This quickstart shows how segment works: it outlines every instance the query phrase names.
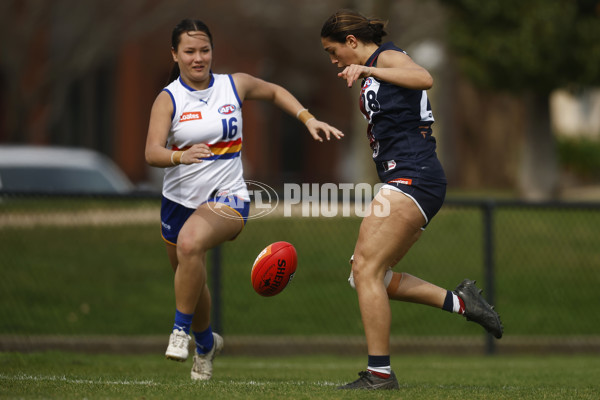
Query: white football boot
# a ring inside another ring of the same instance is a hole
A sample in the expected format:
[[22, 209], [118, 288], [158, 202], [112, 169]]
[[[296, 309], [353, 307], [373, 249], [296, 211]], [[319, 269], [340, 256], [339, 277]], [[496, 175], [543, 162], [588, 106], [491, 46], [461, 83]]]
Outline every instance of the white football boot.
[[207, 354], [198, 354], [196, 351], [193, 360], [193, 366], [191, 372], [191, 376], [192, 380], [211, 380], [213, 367], [212, 363], [214, 359], [222, 350], [224, 346], [224, 341], [222, 337], [216, 333], [213, 332], [214, 346]]
[[178, 361], [182, 362], [187, 360], [189, 352], [188, 348], [191, 337], [182, 330], [174, 329], [170, 336], [169, 340], [169, 344], [165, 354], [166, 358], [171, 360]]

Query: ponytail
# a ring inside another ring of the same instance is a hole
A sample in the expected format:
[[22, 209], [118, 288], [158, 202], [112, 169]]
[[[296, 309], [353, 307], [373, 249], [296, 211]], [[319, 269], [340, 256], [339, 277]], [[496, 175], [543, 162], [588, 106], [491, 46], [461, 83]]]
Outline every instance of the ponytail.
[[180, 74], [180, 71], [178, 63], [174, 63], [171, 70], [167, 84], [168, 85], [169, 84], [178, 78]]

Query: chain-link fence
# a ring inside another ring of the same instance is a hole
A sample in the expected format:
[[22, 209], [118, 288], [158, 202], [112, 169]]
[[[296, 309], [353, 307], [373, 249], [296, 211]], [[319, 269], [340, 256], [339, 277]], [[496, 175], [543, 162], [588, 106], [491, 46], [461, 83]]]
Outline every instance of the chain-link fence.
[[[505, 325], [505, 338], [493, 343], [478, 326], [452, 314], [421, 305], [392, 302], [392, 344], [404, 351], [458, 347], [492, 351], [531, 350], [600, 351], [600, 316], [596, 310], [600, 300], [600, 204], [530, 204], [515, 202], [449, 200], [402, 262], [396, 268], [451, 290], [466, 277], [477, 280], [488, 299], [492, 297]], [[21, 197], [7, 195], [0, 198], [0, 337], [4, 342], [23, 337], [133, 337], [169, 334], [174, 310], [172, 275], [159, 230], [159, 197]], [[274, 213], [265, 218], [251, 219], [239, 237], [208, 254], [210, 287], [213, 294], [213, 325], [229, 339], [229, 350], [255, 348], [261, 343], [280, 344], [279, 348], [301, 347], [314, 350], [364, 348], [363, 331], [355, 292], [348, 286], [349, 263], [360, 224], [360, 217], [288, 217]], [[267, 299], [254, 293], [250, 283], [250, 269], [257, 254], [269, 243], [285, 240], [295, 245], [300, 262], [292, 283], [278, 295]]]

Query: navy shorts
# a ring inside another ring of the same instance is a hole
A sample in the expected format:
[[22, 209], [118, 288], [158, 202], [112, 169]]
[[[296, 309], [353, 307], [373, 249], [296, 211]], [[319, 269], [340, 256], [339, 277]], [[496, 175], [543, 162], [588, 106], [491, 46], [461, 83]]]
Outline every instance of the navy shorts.
[[[181, 229], [187, 220], [196, 210], [181, 205], [168, 199], [163, 196], [161, 207], [161, 233], [164, 240], [171, 244], [176, 245], [178, 236]], [[229, 207], [237, 212], [245, 224], [249, 215], [250, 202], [243, 200], [236, 196], [216, 196], [201, 204], [214, 203], [219, 203]]]
[[387, 188], [388, 189], [398, 191], [404, 194], [413, 200], [418, 207], [425, 218], [426, 222], [421, 229], [424, 229], [441, 208], [445, 199], [446, 189], [446, 182], [439, 182], [417, 178], [408, 179], [404, 178], [397, 178], [389, 181], [382, 186], [380, 190]]

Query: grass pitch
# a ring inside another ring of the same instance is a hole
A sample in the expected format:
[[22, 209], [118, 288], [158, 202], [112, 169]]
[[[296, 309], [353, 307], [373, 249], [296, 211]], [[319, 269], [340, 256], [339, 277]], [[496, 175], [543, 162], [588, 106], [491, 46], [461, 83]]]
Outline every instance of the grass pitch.
[[365, 368], [366, 357], [299, 356], [266, 358], [223, 356], [216, 359], [213, 381], [203, 383], [192, 382], [189, 377], [191, 362], [177, 363], [165, 360], [161, 355], [96, 355], [56, 352], [38, 353], [0, 353], [0, 398], [17, 399], [49, 398], [72, 399], [160, 399], [164, 398], [195, 399], [360, 399], [366, 398], [387, 399], [594, 399], [600, 398], [600, 385], [597, 379], [600, 374], [600, 356], [502, 356], [498, 357], [416, 356], [395, 356], [393, 366], [400, 382], [400, 391], [358, 392], [337, 391], [336, 386], [354, 379], [358, 371]]

